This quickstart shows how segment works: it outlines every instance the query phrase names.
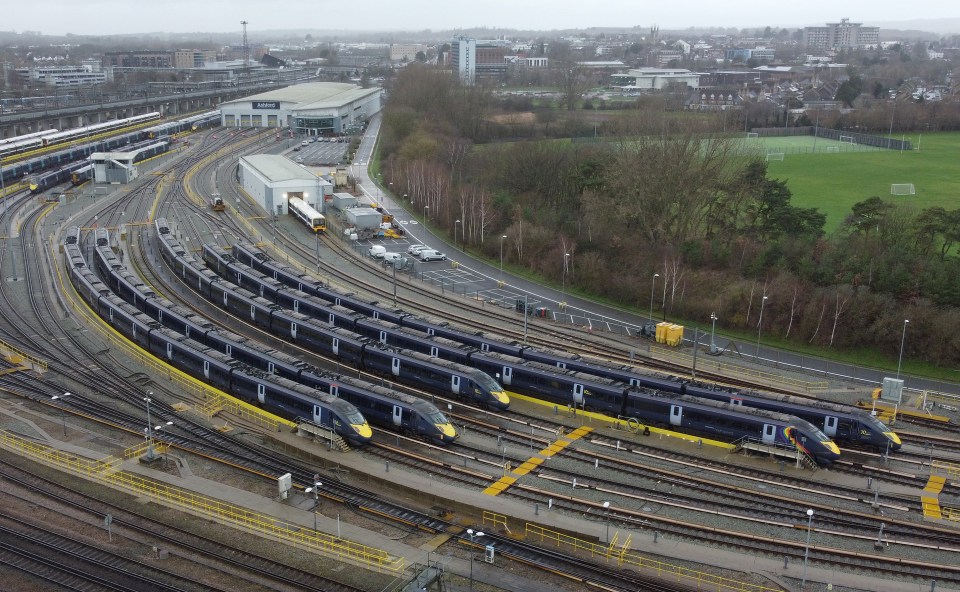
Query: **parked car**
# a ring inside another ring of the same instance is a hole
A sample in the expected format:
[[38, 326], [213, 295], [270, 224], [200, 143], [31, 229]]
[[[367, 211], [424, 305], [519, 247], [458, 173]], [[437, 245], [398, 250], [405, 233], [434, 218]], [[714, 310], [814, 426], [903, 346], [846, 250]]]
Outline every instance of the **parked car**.
[[421, 261], [425, 262], [432, 261], [443, 261], [447, 259], [446, 255], [438, 251], [431, 249], [423, 249], [418, 255]]
[[307, 140], [303, 140], [301, 143], [302, 146], [308, 146], [310, 142]]
[[386, 251], [386, 247], [379, 245], [374, 245], [370, 247], [368, 252], [370, 256], [377, 259], [381, 259], [385, 257]]
[[392, 262], [396, 260], [402, 259], [402, 255], [400, 253], [392, 252], [385, 252], [383, 255], [383, 260], [386, 262]]
[[407, 252], [409, 254], [416, 256], [422, 251], [428, 248], [426, 245], [420, 244], [413, 244], [408, 247]]

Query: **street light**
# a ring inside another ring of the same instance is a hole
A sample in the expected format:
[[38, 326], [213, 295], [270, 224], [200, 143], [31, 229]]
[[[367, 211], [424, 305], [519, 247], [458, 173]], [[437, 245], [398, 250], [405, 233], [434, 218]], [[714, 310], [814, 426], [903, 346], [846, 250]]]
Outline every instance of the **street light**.
[[714, 339], [716, 319], [717, 320], [719, 319], [713, 311], [710, 317], [712, 321], [712, 325], [710, 347], [710, 352], [715, 354], [716, 350]]
[[899, 380], [903, 354], [905, 338], [905, 333], [909, 320], [905, 319], [903, 323], [903, 327], [901, 343], [899, 357], [898, 362], [897, 377]]
[[154, 427], [151, 420], [150, 407], [151, 399], [153, 393], [149, 392], [147, 397], [142, 398], [146, 402], [147, 418], [147, 426], [144, 431], [148, 443], [148, 447], [146, 456], [147, 462], [151, 462], [155, 459], [154, 446], [154, 432], [159, 429], [162, 429], [163, 425], [172, 425], [172, 421], [166, 423], [160, 426]]
[[503, 274], [503, 240], [507, 238], [507, 235], [502, 235], [500, 238], [500, 281], [501, 285], [503, 282], [502, 278]]
[[565, 294], [565, 282], [570, 254], [565, 252], [564, 257], [562, 275], [562, 296], [560, 306], [563, 307], [566, 301]]
[[[51, 400], [53, 401], [74, 395], [69, 392], [65, 392], [61, 395], [55, 395], [51, 396]], [[64, 408], [62, 411], [63, 432], [64, 438], [67, 434], [65, 421], [66, 417], [66, 412]]]
[[812, 529], [812, 520], [814, 513], [814, 509], [808, 509], [806, 513], [808, 517], [808, 525], [803, 568], [801, 587], [801, 591], [804, 586], [806, 581], [806, 574], [809, 551], [810, 540]]
[[[474, 555], [471, 549], [470, 562], [470, 590], [473, 590], [473, 571]], [[471, 529], [466, 529], [470, 539], [471, 544], [474, 540], [474, 536], [478, 538], [484, 536], [485, 533], [481, 532], [476, 532]]]
[[606, 536], [605, 541], [609, 546], [610, 542], [610, 537], [609, 533], [610, 523], [610, 514], [609, 510], [610, 506], [610, 501], [606, 501], [602, 503], [606, 511]]
[[457, 239], [457, 234], [460, 223], [461, 225], [461, 220], [456, 218], [455, 222], [454, 241], [456, 247]]
[[659, 276], [658, 272], [652, 275], [651, 291], [650, 304], [650, 309], [649, 318], [651, 323], [654, 321], [653, 316], [653, 301], [655, 285], [655, 281]]
[[758, 323], [758, 329], [757, 346], [755, 358], [757, 361], [759, 358], [760, 336], [762, 321], [763, 311], [765, 303], [769, 297], [763, 296], [761, 304], [761, 309], [759, 318]]
[[[319, 501], [318, 498], [318, 493], [319, 489], [323, 484], [315, 479], [314, 485], [303, 490], [308, 494], [312, 492], [313, 493], [314, 501], [313, 511], [314, 517], [314, 531], [317, 532], [317, 509]], [[320, 476], [319, 475], [315, 475], [315, 478]]]
[[426, 224], [429, 206], [429, 205], [424, 205], [424, 224], [425, 222]]

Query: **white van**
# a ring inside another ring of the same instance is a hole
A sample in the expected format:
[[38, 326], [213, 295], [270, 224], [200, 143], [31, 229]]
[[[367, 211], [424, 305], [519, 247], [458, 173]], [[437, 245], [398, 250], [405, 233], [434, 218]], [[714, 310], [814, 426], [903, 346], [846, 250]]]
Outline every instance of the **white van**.
[[438, 251], [431, 249], [426, 249], [421, 251], [418, 255], [421, 261], [425, 262], [430, 261], [442, 261], [447, 259], [446, 255]]
[[374, 245], [370, 247], [368, 252], [370, 256], [376, 259], [381, 259], [385, 257], [386, 251], [386, 247], [379, 245]]

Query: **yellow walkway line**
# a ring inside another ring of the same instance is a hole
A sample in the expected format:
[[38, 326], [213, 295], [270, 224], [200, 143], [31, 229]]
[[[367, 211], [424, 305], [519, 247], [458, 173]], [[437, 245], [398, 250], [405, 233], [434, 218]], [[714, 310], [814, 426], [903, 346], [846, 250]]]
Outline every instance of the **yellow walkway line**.
[[484, 490], [483, 494], [494, 496], [504, 491], [520, 477], [527, 474], [536, 467], [543, 463], [545, 459], [553, 456], [578, 439], [593, 431], [593, 427], [583, 426], [561, 438], [539, 452], [537, 456], [532, 457], [511, 472], [510, 476], [506, 475]]

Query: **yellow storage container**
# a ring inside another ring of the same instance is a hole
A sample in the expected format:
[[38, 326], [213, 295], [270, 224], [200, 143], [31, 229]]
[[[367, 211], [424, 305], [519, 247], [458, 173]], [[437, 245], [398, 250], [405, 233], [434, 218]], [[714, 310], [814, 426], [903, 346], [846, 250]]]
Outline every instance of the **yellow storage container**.
[[667, 343], [667, 334], [670, 324], [666, 322], [661, 322], [656, 325], [656, 333], [655, 335], [657, 343]]
[[672, 346], [679, 346], [682, 342], [684, 327], [680, 325], [671, 324], [667, 330], [667, 345]]

